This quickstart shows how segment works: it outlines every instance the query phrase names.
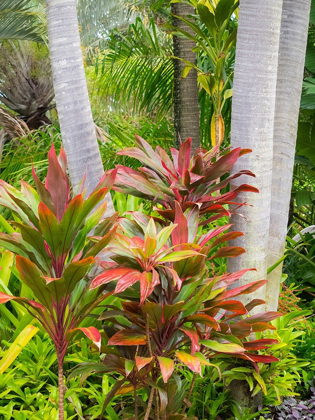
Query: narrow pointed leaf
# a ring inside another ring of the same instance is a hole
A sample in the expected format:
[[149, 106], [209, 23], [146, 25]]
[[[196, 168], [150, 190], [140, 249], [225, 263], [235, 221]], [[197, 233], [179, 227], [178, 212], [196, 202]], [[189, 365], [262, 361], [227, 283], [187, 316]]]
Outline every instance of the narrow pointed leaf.
[[146, 345], [146, 336], [145, 334], [135, 330], [130, 329], [126, 329], [118, 332], [113, 336], [112, 336], [108, 342], [108, 345], [125, 346], [129, 346]]

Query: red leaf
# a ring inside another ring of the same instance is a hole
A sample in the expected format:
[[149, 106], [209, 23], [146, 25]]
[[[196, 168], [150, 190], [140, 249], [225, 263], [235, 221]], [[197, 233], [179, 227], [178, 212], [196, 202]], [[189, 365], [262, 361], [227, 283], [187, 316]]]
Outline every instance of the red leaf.
[[[53, 143], [48, 155], [48, 162], [49, 162], [47, 175], [45, 185], [51, 196], [54, 205], [56, 217], [60, 221], [65, 211], [68, 202], [70, 197], [70, 189], [69, 180], [67, 176], [66, 170], [62, 168], [59, 162], [55, 150]], [[64, 161], [64, 157], [62, 157], [63, 163]]]
[[70, 333], [76, 331], [80, 330], [81, 331], [92, 341], [93, 341], [95, 345], [99, 348], [100, 351], [101, 347], [101, 336], [99, 331], [94, 327], [89, 327], [85, 328], [81, 327], [83, 328], [76, 328], [73, 330], [69, 331]]
[[234, 312], [241, 315], [247, 313], [247, 311], [245, 307], [241, 302], [235, 300], [231, 300], [229, 301], [223, 301], [216, 304], [211, 307], [211, 309], [214, 308], [218, 308], [233, 312]]
[[259, 190], [251, 185], [244, 184], [233, 190], [233, 193], [237, 193], [237, 194], [241, 192], [248, 192], [259, 193]]
[[253, 300], [249, 303], [246, 306], [247, 311], [249, 312], [254, 308], [257, 306], [267, 303], [263, 300], [259, 299], [255, 299]]
[[157, 357], [161, 370], [162, 375], [164, 383], [167, 383], [172, 374], [174, 370], [174, 361], [171, 359], [163, 357]]
[[276, 327], [271, 324], [263, 322], [258, 323], [258, 322], [251, 325], [252, 327], [252, 331], [255, 332], [262, 332], [268, 330], [276, 330]]
[[272, 339], [259, 339], [261, 340], [257, 340], [243, 343], [245, 349], [248, 350], [259, 350], [266, 349], [270, 346], [275, 345], [273, 344], [278, 344], [278, 340]]
[[148, 365], [153, 359], [153, 357], [147, 358], [136, 356], [135, 358], [135, 362], [138, 369], [139, 370], [140, 370], [144, 367]]
[[148, 296], [150, 296], [154, 289], [160, 282], [159, 275], [157, 271], [153, 269], [152, 268], [152, 272], [143, 272], [140, 277], [140, 291], [141, 299], [140, 304], [143, 305]]
[[14, 300], [15, 298], [14, 296], [8, 295], [4, 293], [0, 292], [0, 304], [2, 304], [6, 303], [11, 300]]
[[98, 276], [93, 280], [91, 284], [90, 289], [94, 289], [100, 286], [108, 283], [112, 281], [121, 279], [123, 276], [128, 275], [132, 273], [138, 273], [139, 275], [139, 271], [137, 270], [132, 269], [128, 268], [114, 268], [106, 271]]
[[234, 257], [233, 258], [238, 256], [246, 252], [244, 248], [240, 247], [232, 246], [228, 247], [223, 247], [218, 250], [215, 254], [215, 255], [210, 258], [210, 260], [218, 258]]
[[279, 360], [279, 359], [273, 356], [257, 355], [249, 353], [247, 353], [243, 355], [239, 355], [235, 356], [246, 360], [248, 360], [249, 358], [253, 361], [259, 363], [267, 363], [278, 362]]
[[232, 167], [239, 157], [241, 150], [240, 148], [236, 148], [227, 154], [217, 160], [214, 164], [210, 166], [206, 173], [206, 181], [208, 182], [219, 178], [226, 173], [229, 172]]
[[249, 284], [238, 287], [239, 288], [232, 289], [223, 293], [220, 297], [220, 299], [224, 299], [237, 296], [244, 294], [249, 294], [255, 291], [267, 283], [267, 280], [262, 280], [254, 282], [253, 282]]
[[201, 375], [201, 366], [199, 358], [195, 356], [189, 354], [185, 352], [179, 351], [178, 352], [177, 350], [176, 355], [181, 362], [183, 363], [190, 369], [194, 372], [200, 375]]
[[226, 274], [222, 276], [219, 278], [214, 286], [214, 290], [216, 290], [224, 287], [225, 288], [229, 286], [239, 279], [245, 274], [250, 271], [256, 271], [256, 269], [244, 269], [246, 270], [241, 270], [231, 274]]
[[[184, 244], [188, 243], [188, 225], [187, 220], [183, 213], [182, 209], [177, 201], [175, 201], [175, 218], [174, 223], [178, 226], [173, 230], [172, 235], [172, 239], [173, 245], [177, 245]], [[180, 249], [180, 246], [176, 248]]]
[[245, 235], [241, 232], [240, 232], [234, 231], [236, 232], [230, 232], [223, 235], [213, 242], [212, 247], [215, 247], [221, 244], [222, 243], [232, 240], [233, 240], [239, 237]]
[[230, 324], [230, 329], [232, 334], [240, 338], [242, 337], [246, 337], [250, 335], [252, 331], [252, 326], [244, 321], [240, 321], [240, 322]]
[[179, 150], [178, 159], [178, 171], [181, 177], [183, 177], [188, 170], [189, 170], [191, 153], [191, 148], [192, 140], [193, 139], [189, 138], [180, 146]]
[[198, 242], [199, 245], [203, 246], [212, 239], [216, 236], [228, 229], [233, 225], [228, 225], [222, 226], [218, 228], [212, 230], [206, 234], [201, 236]]
[[245, 319], [246, 323], [252, 324], [259, 323], [267, 323], [273, 320], [282, 316], [282, 314], [277, 312], [269, 311], [271, 312], [267, 312], [254, 315]]
[[113, 187], [117, 174], [118, 169], [117, 168], [105, 172], [104, 174], [100, 180], [97, 186], [93, 191], [90, 196], [97, 191], [105, 188], [107, 192]]
[[210, 327], [216, 330], [220, 329], [219, 328], [219, 323], [212, 317], [206, 314], [197, 314], [189, 316], [186, 319], [188, 322], [199, 323]]
[[141, 273], [135, 270], [133, 270], [133, 271], [121, 277], [119, 281], [117, 283], [115, 290], [115, 294], [117, 294], [121, 293], [134, 284], [138, 281], [140, 280], [141, 274]]
[[146, 345], [146, 335], [143, 333], [135, 330], [129, 329], [125, 329], [118, 332], [108, 340], [108, 345], [125, 346], [129, 346]]
[[192, 344], [191, 348], [191, 352], [192, 356], [195, 352], [199, 352], [200, 348], [199, 341], [199, 337], [197, 333], [194, 329], [186, 327], [183, 327], [179, 329], [184, 332], [191, 340]]

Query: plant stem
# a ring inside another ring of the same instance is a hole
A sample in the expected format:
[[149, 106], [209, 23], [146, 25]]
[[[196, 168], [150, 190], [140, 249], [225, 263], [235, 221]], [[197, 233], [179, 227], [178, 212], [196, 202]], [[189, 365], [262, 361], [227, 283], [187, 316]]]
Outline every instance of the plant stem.
[[[187, 399], [185, 400], [189, 401], [191, 397], [195, 383], [197, 375], [196, 373], [195, 373], [192, 380], [189, 391], [187, 397]], [[183, 414], [185, 413], [187, 406], [188, 408], [188, 403], [186, 402], [183, 408], [182, 413]]]
[[151, 344], [150, 338], [149, 321], [149, 316], [147, 313], [145, 318], [146, 326], [146, 339], [149, 352], [150, 357], [153, 357], [152, 349]]
[[159, 420], [159, 399], [158, 392], [156, 389], [155, 394], [155, 420]]
[[145, 420], [149, 420], [151, 408], [152, 408], [153, 399], [155, 391], [153, 387], [152, 386], [148, 402], [148, 404], [144, 419]]
[[58, 378], [59, 398], [59, 420], [64, 420], [64, 393], [63, 374], [63, 358], [60, 358], [58, 361]]
[[134, 393], [135, 409], [135, 420], [138, 420], [138, 407], [137, 392], [136, 386], [134, 386]]

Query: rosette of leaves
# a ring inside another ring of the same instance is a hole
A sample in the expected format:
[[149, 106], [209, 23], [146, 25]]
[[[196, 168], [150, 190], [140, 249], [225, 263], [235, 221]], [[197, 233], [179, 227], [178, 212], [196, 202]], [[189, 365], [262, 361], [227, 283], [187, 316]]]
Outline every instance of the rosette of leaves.
[[[179, 203], [183, 211], [197, 203], [200, 208], [200, 216], [209, 215], [208, 219], [203, 221], [202, 224], [213, 222], [223, 216], [231, 216], [231, 211], [227, 210], [226, 205], [235, 204], [235, 200], [239, 193], [246, 191], [253, 192], [259, 192], [256, 188], [246, 184], [241, 185], [227, 192], [222, 193], [223, 189], [229, 185], [232, 180], [242, 175], [255, 176], [251, 171], [243, 170], [231, 176], [227, 175], [239, 157], [252, 151], [248, 149], [237, 148], [218, 158], [218, 146], [209, 151], [199, 150], [192, 156], [191, 139], [187, 139], [180, 147], [179, 151], [171, 148], [171, 158], [162, 147], [157, 146], [155, 150], [141, 137], [136, 136], [135, 140], [137, 147], [132, 147], [122, 150], [118, 154], [135, 158], [145, 165], [137, 171], [128, 167], [118, 165], [114, 189], [120, 192], [151, 200], [158, 205], [157, 212], [169, 221], [174, 221], [175, 211], [175, 201]], [[217, 181], [223, 176], [227, 177], [222, 182]], [[245, 204], [236, 203], [241, 206]]]
[[[230, 288], [247, 270], [210, 278], [206, 266], [206, 259], [213, 260], [221, 256], [234, 257], [245, 251], [240, 247], [224, 246], [228, 236], [224, 232], [230, 225], [216, 228], [204, 235], [198, 236], [199, 207], [195, 205], [184, 212], [176, 201], [174, 222], [169, 225], [161, 219], [157, 220], [138, 212], [133, 213], [133, 220], [120, 219], [120, 227], [110, 247], [113, 263], [102, 263], [104, 271], [91, 282], [91, 289], [106, 285], [121, 299], [121, 308], [109, 306], [100, 319], [106, 321], [104, 328], [108, 338], [107, 346], [102, 349], [107, 354], [103, 360], [103, 365], [81, 367], [80, 373], [88, 374], [90, 370], [118, 372], [122, 377], [106, 400], [105, 405], [115, 393], [134, 392], [136, 419], [139, 413], [137, 390], [146, 389], [149, 393], [148, 403], [142, 406], [145, 420], [149, 418], [153, 406], [157, 416], [160, 411], [165, 418], [185, 418], [185, 392], [175, 393], [174, 387], [180, 380], [180, 372], [183, 365], [200, 376], [204, 365], [216, 366], [210, 361], [218, 355], [244, 359], [252, 363], [257, 370], [257, 362], [266, 363], [277, 361], [275, 357], [258, 354], [258, 350], [267, 348], [278, 341], [271, 339], [251, 340], [250, 335], [254, 332], [275, 328], [269, 322], [281, 315], [277, 311], [252, 315], [248, 314], [254, 307], [265, 302], [255, 299], [246, 306], [237, 300], [238, 296], [254, 292], [265, 284], [267, 280], [257, 281], [240, 287]], [[192, 395], [189, 390], [187, 399]]]
[[[59, 368], [59, 418], [64, 419], [63, 400], [63, 361], [71, 338], [80, 330], [100, 348], [101, 337], [99, 332], [95, 327], [80, 328], [80, 324], [84, 319], [106, 296], [101, 288], [93, 291], [89, 290], [89, 272], [96, 267], [96, 257], [108, 244], [115, 234], [114, 225], [118, 215], [103, 219], [106, 209], [104, 198], [114, 182], [115, 171], [105, 174], [89, 197], [86, 197], [82, 182], [76, 189], [71, 189], [67, 171], [67, 159], [62, 147], [58, 158], [53, 145], [48, 155], [49, 166], [45, 183], [41, 183], [33, 168], [33, 177], [36, 189], [21, 180], [21, 191], [0, 180], [0, 204], [11, 210], [15, 220], [10, 223], [17, 229], [11, 234], [0, 233], [0, 245], [16, 254], [16, 267], [22, 282], [33, 292], [34, 300], [0, 293], [0, 303], [4, 304], [10, 301], [15, 301], [21, 305], [42, 324], [54, 343], [57, 355]], [[88, 235], [94, 229], [93, 237]]]

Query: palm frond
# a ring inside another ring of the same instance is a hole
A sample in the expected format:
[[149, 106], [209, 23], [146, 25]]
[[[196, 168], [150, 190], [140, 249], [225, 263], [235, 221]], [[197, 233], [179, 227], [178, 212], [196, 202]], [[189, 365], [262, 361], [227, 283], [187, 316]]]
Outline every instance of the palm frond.
[[167, 34], [158, 31], [152, 18], [147, 28], [139, 17], [135, 23], [130, 25], [127, 36], [117, 33], [112, 36], [109, 48], [103, 59], [99, 59], [96, 65], [96, 71], [102, 73], [99, 81], [100, 91], [105, 97], [110, 98], [112, 107], [119, 103], [120, 107], [124, 106], [133, 107], [136, 112], [144, 111], [155, 114], [162, 114], [170, 110], [172, 106], [173, 86], [173, 64], [170, 58], [172, 44], [171, 39]]
[[129, 24], [134, 21], [134, 13], [129, 13], [129, 10], [126, 8], [123, 0], [78, 0], [78, 17], [81, 30], [81, 39], [84, 46], [88, 47], [98, 45], [99, 43], [106, 42], [112, 30], [119, 28], [119, 30], [124, 30], [128, 28]]
[[34, 41], [39, 42], [43, 42], [45, 38], [45, 19], [43, 6], [39, 3], [28, 0], [1, 0], [0, 5], [0, 39], [14, 39]]

